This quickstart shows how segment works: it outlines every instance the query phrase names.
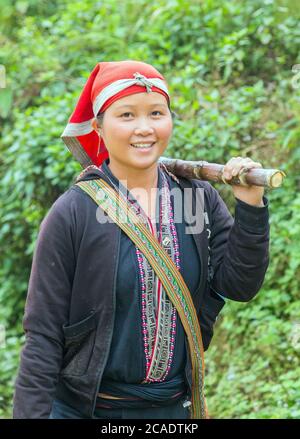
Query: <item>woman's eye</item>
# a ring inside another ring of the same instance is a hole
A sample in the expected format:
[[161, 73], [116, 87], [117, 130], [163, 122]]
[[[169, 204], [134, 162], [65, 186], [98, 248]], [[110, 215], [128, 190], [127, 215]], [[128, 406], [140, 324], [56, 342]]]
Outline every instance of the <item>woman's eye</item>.
[[[132, 114], [134, 113], [128, 112], [126, 112], [122, 114], [121, 115], [122, 118], [127, 118], [135, 116]], [[154, 111], [150, 114], [152, 114], [152, 116], [158, 116], [163, 114], [161, 112], [157, 110], [158, 111]]]

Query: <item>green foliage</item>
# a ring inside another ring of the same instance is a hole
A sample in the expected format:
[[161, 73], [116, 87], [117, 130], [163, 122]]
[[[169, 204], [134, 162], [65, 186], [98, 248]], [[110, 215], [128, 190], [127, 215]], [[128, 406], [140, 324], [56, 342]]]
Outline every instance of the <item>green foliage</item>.
[[[158, 0], [151, 2], [144, 0], [69, 1], [3, 0], [1, 4], [0, 64], [6, 66], [7, 86], [0, 94], [0, 234], [1, 244], [0, 267], [0, 324], [6, 327], [6, 345], [0, 348], [0, 417], [11, 417], [13, 385], [24, 340], [22, 320], [33, 251], [40, 223], [55, 199], [69, 187], [80, 168], [61, 141], [60, 137], [88, 75], [98, 61], [134, 59], [151, 63], [163, 73], [168, 81], [174, 110], [180, 115], [175, 124], [173, 137], [165, 155], [195, 160], [200, 159], [222, 163], [237, 155], [249, 156], [264, 166], [283, 169], [288, 174], [283, 187], [266, 193], [270, 203], [271, 240], [270, 245], [270, 266], [263, 286], [257, 297], [248, 304], [228, 302], [218, 322], [212, 344], [206, 355], [206, 388], [209, 411], [213, 418], [300, 418], [300, 352], [300, 248], [298, 242], [300, 234], [300, 147], [300, 81], [293, 78], [292, 66], [299, 64], [300, 30], [299, 26], [300, 10], [293, 2], [284, 1]], [[215, 185], [234, 214], [234, 199], [229, 188]]]

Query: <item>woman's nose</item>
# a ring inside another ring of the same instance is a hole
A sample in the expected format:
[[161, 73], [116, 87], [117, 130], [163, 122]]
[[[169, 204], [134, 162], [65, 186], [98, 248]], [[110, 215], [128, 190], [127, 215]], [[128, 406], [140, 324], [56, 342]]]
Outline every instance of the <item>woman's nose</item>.
[[145, 120], [139, 120], [134, 131], [135, 131], [135, 134], [146, 135], [154, 132], [154, 130], [149, 123], [149, 121]]

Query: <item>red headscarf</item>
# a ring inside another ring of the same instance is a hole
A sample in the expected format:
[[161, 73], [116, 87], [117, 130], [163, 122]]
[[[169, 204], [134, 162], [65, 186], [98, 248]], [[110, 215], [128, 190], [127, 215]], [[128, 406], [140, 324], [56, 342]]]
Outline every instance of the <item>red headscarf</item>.
[[170, 105], [168, 89], [164, 77], [152, 66], [142, 62], [128, 60], [117, 62], [101, 62], [97, 64], [91, 73], [86, 83], [80, 96], [74, 111], [61, 137], [71, 152], [84, 168], [92, 163], [99, 167], [103, 161], [108, 158], [108, 153], [103, 140], [93, 128], [92, 123], [93, 118], [100, 112], [105, 111], [112, 103], [121, 98], [135, 93], [146, 92], [157, 92], [164, 95]]

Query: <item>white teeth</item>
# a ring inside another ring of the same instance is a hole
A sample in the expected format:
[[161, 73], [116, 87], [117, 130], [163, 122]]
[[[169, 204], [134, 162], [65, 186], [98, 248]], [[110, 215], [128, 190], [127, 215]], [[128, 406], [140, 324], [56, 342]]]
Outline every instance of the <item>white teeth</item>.
[[152, 144], [131, 144], [133, 147], [138, 148], [147, 148], [152, 146], [154, 144], [150, 143]]

